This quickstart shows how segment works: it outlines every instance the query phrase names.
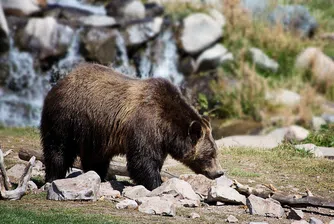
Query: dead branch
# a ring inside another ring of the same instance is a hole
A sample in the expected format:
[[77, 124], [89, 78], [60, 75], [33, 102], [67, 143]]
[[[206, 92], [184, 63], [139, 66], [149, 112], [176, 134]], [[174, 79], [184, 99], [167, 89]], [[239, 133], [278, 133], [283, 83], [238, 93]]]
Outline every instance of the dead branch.
[[[2, 151], [0, 147], [0, 170], [3, 178], [4, 186], [5, 190], [9, 190], [11, 187], [11, 185], [8, 177], [7, 174], [4, 163], [4, 156]], [[2, 180], [1, 182], [0, 184], [2, 184]]]
[[[123, 163], [116, 161], [111, 161], [109, 167], [108, 171], [108, 175], [110, 175], [129, 176], [126, 165]], [[44, 163], [44, 159], [43, 156], [42, 151], [21, 149], [19, 152], [19, 158], [23, 160], [28, 161], [31, 156], [34, 156], [39, 160]], [[161, 171], [161, 176], [164, 177], [168, 178], [179, 177], [166, 171]], [[73, 165], [74, 168], [78, 168], [81, 169], [81, 164], [79, 159], [77, 159], [75, 163]]]
[[287, 205], [293, 207], [320, 207], [334, 209], [334, 201], [333, 201], [323, 198], [312, 196], [305, 196], [297, 197], [293, 195], [287, 195], [283, 192], [274, 191], [270, 190], [262, 189], [258, 189], [250, 187], [247, 185], [240, 184], [238, 181], [234, 180], [234, 185], [239, 193], [243, 194], [247, 196], [251, 195], [252, 194], [259, 197], [266, 199], [266, 198], [270, 198], [274, 199], [278, 201], [283, 205]]
[[9, 155], [11, 153], [12, 153], [13, 150], [11, 149], [9, 150], [4, 153], [3, 152], [3, 157], [5, 157]]
[[27, 184], [31, 177], [32, 169], [35, 164], [36, 157], [35, 159], [34, 155], [29, 161], [29, 162], [19, 182], [19, 183], [18, 187], [14, 190], [5, 190], [0, 186], [0, 194], [1, 198], [8, 200], [18, 200], [22, 198], [22, 197], [26, 192], [27, 188]]

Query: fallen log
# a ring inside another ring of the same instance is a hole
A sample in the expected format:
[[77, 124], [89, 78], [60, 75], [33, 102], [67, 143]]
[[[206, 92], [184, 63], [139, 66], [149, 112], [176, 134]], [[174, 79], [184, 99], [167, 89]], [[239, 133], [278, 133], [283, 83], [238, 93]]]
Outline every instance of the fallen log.
[[247, 186], [249, 185], [244, 185], [235, 180], [234, 181], [234, 185], [237, 191], [242, 194], [246, 196], [248, 196], [252, 194], [259, 197], [266, 199], [267, 198], [271, 198], [278, 201], [283, 205], [287, 205], [293, 207], [318, 207], [334, 209], [334, 201], [327, 199], [319, 197], [311, 196], [312, 194], [311, 195], [296, 197], [296, 195], [290, 195], [284, 194], [284, 192], [275, 191], [270, 189], [254, 188]]
[[1, 174], [3, 178], [3, 180], [2, 180], [0, 184], [2, 184], [2, 181], [4, 182], [4, 186], [5, 190], [9, 190], [11, 187], [11, 185], [8, 177], [7, 174], [4, 163], [4, 157], [1, 147], [0, 148], [0, 168]]
[[[108, 176], [110, 175], [129, 176], [126, 165], [123, 163], [116, 161], [111, 161], [109, 167], [108, 172]], [[27, 161], [32, 157], [30, 156], [35, 156], [37, 160], [39, 160], [44, 163], [44, 160], [42, 151], [33, 150], [21, 149], [19, 152], [19, 158], [23, 160]], [[167, 178], [168, 178], [179, 177], [166, 171], [161, 171], [161, 176]], [[75, 168], [81, 169], [81, 164], [79, 159], [77, 159], [73, 165], [74, 169]]]

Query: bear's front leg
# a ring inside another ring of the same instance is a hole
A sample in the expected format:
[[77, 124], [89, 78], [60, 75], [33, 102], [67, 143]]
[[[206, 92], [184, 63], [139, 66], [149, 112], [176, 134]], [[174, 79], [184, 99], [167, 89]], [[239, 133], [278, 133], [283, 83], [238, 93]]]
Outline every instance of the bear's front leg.
[[130, 176], [133, 181], [137, 184], [142, 185], [148, 189], [148, 190], [152, 190], [158, 187], [162, 184], [162, 181], [160, 173], [162, 162], [150, 157], [141, 155], [136, 156], [135, 153], [128, 153], [127, 156], [127, 168]]

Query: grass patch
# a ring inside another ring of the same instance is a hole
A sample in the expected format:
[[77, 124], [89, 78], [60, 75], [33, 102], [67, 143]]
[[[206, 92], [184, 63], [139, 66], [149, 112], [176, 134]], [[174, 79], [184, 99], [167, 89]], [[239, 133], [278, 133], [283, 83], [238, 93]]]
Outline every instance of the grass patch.
[[5, 136], [6, 135], [10, 136], [21, 137], [23, 136], [35, 139], [38, 139], [39, 137], [39, 129], [32, 127], [26, 127], [22, 128], [18, 127], [8, 127], [0, 126], [0, 137], [1, 135]]
[[309, 143], [315, 144], [316, 146], [333, 147], [334, 147], [334, 125], [323, 125], [319, 131], [311, 132], [309, 135], [302, 143], [306, 144]]

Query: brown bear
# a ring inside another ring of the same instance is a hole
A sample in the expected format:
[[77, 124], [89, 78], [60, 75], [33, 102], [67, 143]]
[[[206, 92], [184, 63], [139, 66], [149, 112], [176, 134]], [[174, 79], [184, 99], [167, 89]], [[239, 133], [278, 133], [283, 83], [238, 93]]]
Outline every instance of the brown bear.
[[213, 179], [223, 175], [217, 159], [217, 147], [211, 133], [211, 127], [209, 121], [188, 104], [177, 87], [167, 80], [160, 78], [151, 78], [143, 80], [126, 76], [117, 72], [110, 68], [95, 64], [81, 64], [51, 89], [45, 99], [41, 121], [41, 137], [44, 154], [47, 183], [59, 178], [64, 178], [67, 170], [72, 166], [77, 155], [81, 158], [82, 167], [84, 171], [95, 170], [103, 180], [106, 176], [109, 164], [113, 156], [120, 155], [126, 155], [128, 173], [135, 183], [143, 185], [150, 190], [160, 186], [162, 182], [160, 172], [164, 161], [169, 153], [175, 159], [185, 164], [195, 172]]

